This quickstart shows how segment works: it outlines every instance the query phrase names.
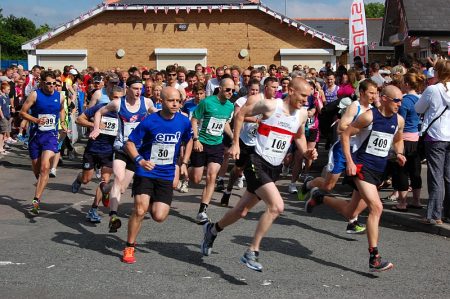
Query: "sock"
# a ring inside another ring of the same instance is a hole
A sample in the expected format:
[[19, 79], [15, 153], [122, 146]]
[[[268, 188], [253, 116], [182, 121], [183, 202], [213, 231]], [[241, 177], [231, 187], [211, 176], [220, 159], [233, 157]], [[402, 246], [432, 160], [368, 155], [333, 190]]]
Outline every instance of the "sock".
[[352, 219], [349, 219], [348, 223], [350, 223], [350, 224], [358, 220], [358, 217], [356, 217]]
[[92, 204], [91, 208], [96, 209], [98, 208], [98, 205], [94, 204]]
[[370, 259], [371, 257], [371, 259], [376, 257], [377, 254], [378, 256], [378, 248], [376, 247], [369, 247]]
[[109, 216], [117, 215], [117, 211], [110, 211], [109, 214]]
[[209, 204], [202, 203], [200, 204], [199, 213], [206, 212], [208, 205]]
[[135, 247], [136, 243], [130, 243], [126, 242], [126, 247]]
[[211, 230], [212, 234], [215, 235], [216, 235], [224, 229], [222, 228], [220, 228], [219, 224], [217, 223], [219, 222], [215, 223]]
[[40, 202], [40, 199], [36, 197], [35, 196], [33, 200], [36, 201]]

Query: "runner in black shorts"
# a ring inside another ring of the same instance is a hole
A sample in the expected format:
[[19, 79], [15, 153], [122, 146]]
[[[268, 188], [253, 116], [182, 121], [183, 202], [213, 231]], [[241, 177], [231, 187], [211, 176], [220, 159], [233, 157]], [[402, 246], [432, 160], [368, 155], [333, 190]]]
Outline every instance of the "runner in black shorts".
[[283, 212], [284, 206], [283, 200], [274, 182], [278, 179], [281, 169], [281, 164], [293, 139], [305, 157], [313, 159], [317, 157], [317, 153], [315, 149], [307, 151], [304, 130], [307, 117], [307, 111], [301, 107], [310, 93], [309, 84], [302, 78], [294, 78], [289, 85], [288, 95], [284, 101], [280, 99], [272, 100], [260, 100], [258, 95], [249, 98], [249, 105], [245, 105], [235, 117], [235, 127], [233, 145], [230, 152], [234, 158], [239, 158], [240, 151], [239, 146], [240, 132], [245, 116], [262, 115], [256, 136], [255, 153], [251, 154], [251, 162], [247, 166], [245, 170], [247, 182], [247, 189], [236, 206], [230, 210], [216, 223], [208, 223], [204, 225], [204, 236], [201, 246], [202, 255], [210, 255], [214, 241], [218, 233], [241, 218], [246, 216], [247, 212], [261, 200], [266, 204], [266, 210], [260, 218], [252, 242], [240, 260], [249, 268], [256, 271], [262, 271], [262, 266], [259, 262], [259, 247], [263, 237], [279, 214]]
[[[198, 224], [203, 224], [208, 222], [207, 208], [214, 192], [214, 188], [217, 175], [223, 162], [224, 146], [222, 142], [224, 133], [231, 136], [232, 132], [229, 123], [231, 119], [233, 111], [233, 105], [229, 100], [233, 95], [234, 91], [234, 82], [229, 78], [221, 80], [218, 94], [210, 96], [200, 102], [195, 110], [191, 119], [191, 123], [193, 130], [193, 137], [194, 144], [189, 173], [190, 181], [196, 184], [200, 183], [203, 176], [204, 167], [207, 167], [206, 182], [202, 195], [199, 211], [196, 218]], [[202, 124], [200, 130], [198, 130], [198, 123], [200, 120]]]
[[[353, 214], [362, 199], [370, 210], [366, 226], [369, 249], [369, 271], [374, 272], [386, 271], [393, 268], [393, 264], [382, 259], [378, 252], [379, 223], [383, 208], [378, 192], [377, 187], [381, 181], [387, 163], [389, 151], [392, 144], [397, 156], [397, 161], [402, 167], [405, 163], [406, 159], [403, 153], [404, 149], [402, 134], [404, 126], [404, 119], [397, 113], [403, 97], [401, 90], [391, 85], [383, 89], [380, 99], [381, 107], [373, 108], [360, 115], [341, 135], [342, 148], [347, 162], [347, 175], [353, 178], [354, 188], [352, 198], [350, 202], [332, 197], [326, 195], [316, 187], [311, 190], [311, 198], [305, 203], [305, 210], [310, 214], [314, 207], [323, 203], [331, 207], [348, 218]], [[370, 128], [368, 135], [360, 147], [352, 155], [350, 145], [350, 137], [355, 135], [365, 128]]]

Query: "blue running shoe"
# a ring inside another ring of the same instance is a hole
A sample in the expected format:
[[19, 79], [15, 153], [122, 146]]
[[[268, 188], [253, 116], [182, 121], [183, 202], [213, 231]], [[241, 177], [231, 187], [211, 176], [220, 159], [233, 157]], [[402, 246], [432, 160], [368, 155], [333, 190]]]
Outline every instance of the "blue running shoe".
[[249, 268], [256, 271], [261, 272], [262, 272], [263, 267], [259, 261], [258, 257], [259, 255], [258, 253], [249, 249], [247, 249], [243, 256], [239, 260]]
[[92, 223], [99, 223], [101, 222], [101, 218], [98, 214], [97, 208], [91, 208], [86, 216], [86, 219]]

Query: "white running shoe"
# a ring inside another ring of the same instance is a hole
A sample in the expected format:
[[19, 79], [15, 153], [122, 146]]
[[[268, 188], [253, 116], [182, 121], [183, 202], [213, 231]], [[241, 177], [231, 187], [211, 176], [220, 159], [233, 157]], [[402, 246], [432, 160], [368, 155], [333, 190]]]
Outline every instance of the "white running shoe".
[[289, 183], [288, 190], [289, 188], [289, 193], [292, 194], [294, 194], [298, 192], [297, 188], [295, 183]]
[[244, 181], [243, 176], [242, 176], [238, 178], [236, 184], [239, 189], [242, 189], [244, 186]]

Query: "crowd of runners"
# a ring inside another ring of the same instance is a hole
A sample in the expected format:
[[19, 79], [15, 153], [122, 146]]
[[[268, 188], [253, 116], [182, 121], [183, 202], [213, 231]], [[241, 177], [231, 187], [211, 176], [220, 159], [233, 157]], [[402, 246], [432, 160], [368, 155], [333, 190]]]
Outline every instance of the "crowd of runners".
[[[439, 225], [450, 219], [450, 60], [439, 59], [420, 62], [404, 58], [394, 67], [373, 63], [365, 66], [359, 59], [348, 69], [342, 65], [334, 70], [329, 62], [319, 69], [297, 64], [290, 70], [283, 66], [275, 66], [242, 69], [236, 66], [206, 67], [198, 63], [192, 71], [182, 66], [170, 65], [159, 71], [134, 67], [124, 70], [117, 68], [105, 71], [90, 67], [83, 71], [67, 64], [63, 70], [46, 69], [37, 65], [28, 71], [17, 65], [0, 72], [0, 158], [14, 154], [8, 150], [13, 146], [21, 146], [29, 151], [32, 169], [37, 181], [34, 196], [30, 190], [30, 215], [38, 216], [48, 179], [57, 177], [57, 168], [64, 157], [75, 159], [74, 144], [79, 140], [87, 140], [79, 173], [71, 182], [72, 192], [77, 193], [83, 184], [91, 184], [95, 175], [100, 181], [86, 219], [94, 224], [103, 221], [98, 210], [100, 203], [109, 208], [109, 231], [114, 234], [123, 225], [118, 214], [122, 195], [131, 183], [134, 208], [128, 223], [128, 233], [122, 259], [126, 263], [134, 263], [136, 241], [145, 215], [148, 211], [154, 221], [162, 222], [168, 217], [174, 191], [188, 193], [190, 188], [204, 182], [198, 213], [193, 216], [204, 229], [200, 249], [204, 256], [209, 256], [218, 234], [242, 218], [262, 200], [265, 209], [258, 222], [251, 244], [241, 257], [241, 262], [252, 270], [263, 271], [259, 256], [261, 240], [284, 209], [284, 201], [275, 183], [282, 176], [290, 176], [289, 193], [296, 193], [308, 213], [321, 212], [316, 207], [324, 203], [348, 219], [346, 233], [367, 234], [369, 253], [369, 270], [379, 272], [393, 268], [393, 263], [380, 257], [378, 231], [384, 200], [397, 201], [393, 209], [399, 212], [423, 208], [420, 197], [422, 185], [421, 164], [427, 163], [427, 187], [429, 196], [423, 225]], [[221, 206], [229, 206], [233, 187], [243, 188], [245, 180], [246, 188], [239, 201], [219, 219], [212, 220], [208, 215], [208, 207], [215, 191], [222, 192]], [[319, 140], [329, 149], [328, 162], [320, 176], [311, 177], [313, 163], [317, 159]], [[337, 198], [332, 192], [341, 176], [353, 191], [350, 198]], [[390, 183], [395, 191], [388, 198], [380, 199], [378, 189]], [[368, 217], [365, 226], [358, 219], [358, 215], [367, 209]]]

